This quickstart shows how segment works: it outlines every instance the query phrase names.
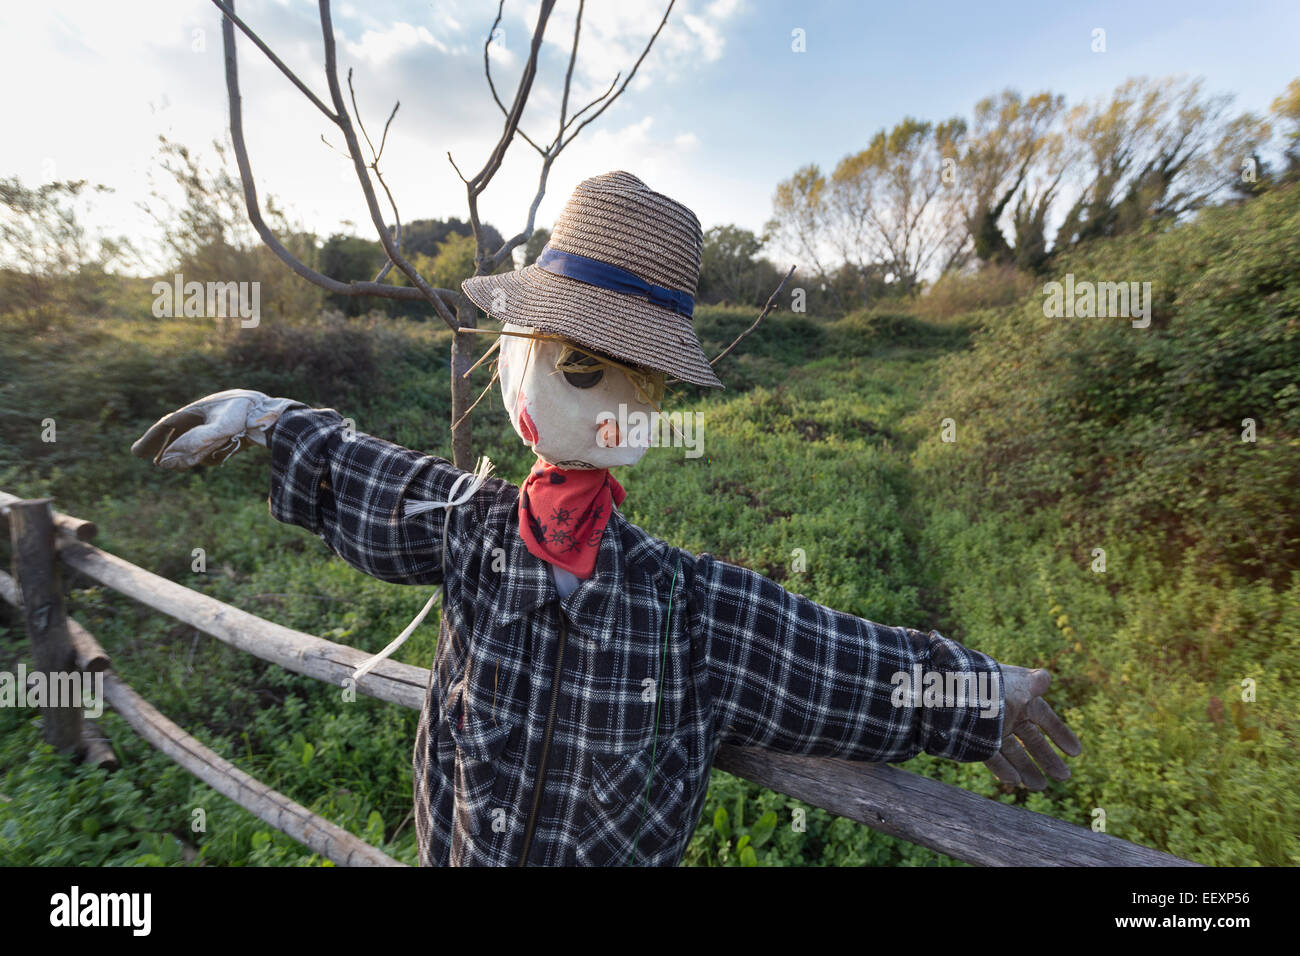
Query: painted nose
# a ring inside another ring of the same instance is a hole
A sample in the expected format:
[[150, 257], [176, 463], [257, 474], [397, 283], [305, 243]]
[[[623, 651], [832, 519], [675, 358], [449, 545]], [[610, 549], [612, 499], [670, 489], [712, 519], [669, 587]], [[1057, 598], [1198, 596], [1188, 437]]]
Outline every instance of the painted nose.
[[597, 443], [599, 447], [609, 448], [618, 447], [620, 439], [620, 434], [616, 419], [606, 419], [597, 426]]

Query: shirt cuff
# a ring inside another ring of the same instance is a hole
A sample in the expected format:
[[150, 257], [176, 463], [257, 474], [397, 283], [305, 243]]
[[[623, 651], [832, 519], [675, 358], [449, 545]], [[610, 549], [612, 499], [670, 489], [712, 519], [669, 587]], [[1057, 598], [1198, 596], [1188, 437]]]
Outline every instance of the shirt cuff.
[[919, 694], [918, 709], [920, 722], [918, 743], [928, 754], [960, 762], [986, 761], [1001, 749], [1005, 704], [1001, 668], [992, 658], [932, 631], [927, 636], [908, 629], [914, 644], [921, 644], [919, 675], [913, 674], [913, 693]]
[[330, 443], [343, 423], [342, 417], [334, 410], [294, 407], [281, 414], [268, 438], [272, 459], [272, 467], [269, 506], [271, 515], [279, 521], [297, 525], [319, 534], [323, 531], [322, 502], [332, 502], [325, 474], [328, 464], [328, 451]]

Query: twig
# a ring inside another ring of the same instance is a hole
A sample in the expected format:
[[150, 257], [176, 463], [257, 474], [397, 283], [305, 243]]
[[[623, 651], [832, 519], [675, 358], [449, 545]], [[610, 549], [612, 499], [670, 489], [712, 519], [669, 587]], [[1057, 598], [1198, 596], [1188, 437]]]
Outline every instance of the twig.
[[[528, 140], [543, 157], [537, 190], [531, 204], [524, 229], [503, 243], [495, 253], [485, 258], [486, 272], [493, 272], [511, 255], [514, 249], [528, 240], [534, 230], [537, 211], [544, 196], [551, 166], [560, 153], [585, 126], [592, 121], [622, 94], [661, 32], [673, 8], [675, 0], [670, 0], [661, 21], [621, 86], [611, 95], [622, 73], [617, 74], [607, 90], [566, 120], [566, 114], [577, 51], [584, 4], [581, 0], [575, 21], [574, 36], [567, 73], [565, 79], [559, 128], [554, 139], [544, 150]], [[587, 118], [565, 139], [565, 132], [584, 112], [603, 102], [599, 110]], [[478, 237], [476, 193], [471, 190], [471, 221]], [[529, 69], [535, 69], [537, 45], [540, 34], [535, 34]], [[527, 68], [524, 75], [530, 85], [533, 78]], [[507, 114], [507, 131], [511, 129], [510, 114]], [[539, 30], [544, 25], [539, 16]], [[516, 117], [513, 125], [519, 125]], [[544, 12], [549, 15], [549, 7]]]
[[[490, 45], [501, 19], [504, 4], [504, 0], [499, 0], [497, 13], [492, 25], [489, 30], [484, 45], [484, 64], [485, 74], [492, 97], [504, 115], [508, 118], [510, 114], [500, 99], [490, 72]], [[540, 147], [522, 130], [518, 130], [520, 136], [539, 152], [545, 155], [545, 151]], [[579, 18], [581, 15], [581, 6], [582, 0], [580, 0]]]
[[491, 390], [498, 377], [498, 373], [494, 370], [492, 377], [478, 398], [470, 405], [456, 422], [451, 425], [453, 430], [459, 426], [464, 420]]
[[795, 271], [796, 266], [792, 266], [776, 289], [769, 297], [763, 309], [755, 321], [728, 346], [709, 362], [711, 366], [715, 365], [738, 345], [740, 341], [756, 329], [760, 322], [772, 309], [778, 297]]
[[[660, 23], [618, 91], [604, 103], [596, 113], [589, 117], [561, 144], [561, 148], [571, 142], [585, 126], [594, 120], [620, 96], [635, 75], [639, 67], [666, 23], [676, 0], [671, 0]], [[602, 97], [592, 102], [599, 102]], [[574, 120], [581, 112], [575, 115]]]
[[387, 842], [391, 845], [394, 843], [402, 831], [413, 818], [414, 808], [408, 813], [402, 822], [394, 832], [392, 836]]
[[[348, 88], [357, 122], [372, 154], [372, 161], [368, 167], [374, 171], [376, 178], [384, 190], [394, 214], [395, 225], [393, 243], [400, 253], [401, 247], [401, 228], [400, 215], [394, 198], [382, 175], [378, 165], [390, 125], [400, 105], [400, 100], [396, 103], [385, 125], [380, 148], [376, 150], [365, 128], [356, 100], [353, 82], [353, 70], [349, 68], [347, 76]], [[389, 274], [394, 263], [390, 257], [373, 281], [380, 282]]]
[[[466, 186], [471, 228], [476, 241], [476, 275], [492, 273], [504, 259], [508, 244], [503, 244], [502, 249], [492, 256], [485, 256], [481, 221], [478, 209], [478, 197], [493, 177], [503, 161], [506, 150], [518, 129], [519, 122], [536, 74], [537, 63], [545, 29], [556, 0], [542, 0], [530, 48], [529, 56], [522, 72], [513, 103], [507, 113], [504, 128], [485, 165], [473, 178], [466, 180], [448, 153], [448, 158]], [[543, 161], [543, 184], [549, 165], [549, 161]], [[485, 68], [488, 62], [485, 48]], [[530, 225], [534, 214], [530, 210]], [[540, 200], [534, 200], [534, 208]]]
[[501, 339], [497, 338], [485, 353], [466, 371], [462, 377], [466, 378], [485, 361], [486, 361], [501, 344]]

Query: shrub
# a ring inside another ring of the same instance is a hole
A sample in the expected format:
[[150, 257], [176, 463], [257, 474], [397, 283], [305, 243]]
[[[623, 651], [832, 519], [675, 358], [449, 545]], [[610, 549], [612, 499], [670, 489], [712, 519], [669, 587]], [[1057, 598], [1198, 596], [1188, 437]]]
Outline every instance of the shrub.
[[913, 302], [913, 311], [920, 317], [932, 320], [947, 320], [969, 312], [1010, 307], [1022, 301], [1037, 286], [1034, 277], [1013, 267], [989, 265], [970, 275], [950, 274], [941, 277]]

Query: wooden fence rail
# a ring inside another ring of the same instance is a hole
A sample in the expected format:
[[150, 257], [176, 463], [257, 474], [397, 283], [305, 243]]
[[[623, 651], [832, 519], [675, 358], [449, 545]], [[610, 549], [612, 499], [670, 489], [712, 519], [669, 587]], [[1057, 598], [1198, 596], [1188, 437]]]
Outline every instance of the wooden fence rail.
[[[1196, 866], [1192, 862], [890, 766], [796, 756], [725, 745], [718, 751], [715, 767], [891, 835], [977, 865], [1021, 865]], [[270, 622], [135, 566], [88, 544], [94, 525], [55, 513], [53, 524], [60, 561], [105, 586], [268, 662], [339, 686], [369, 654]], [[373, 847], [373, 858], [356, 848], [357, 838], [324, 821], [244, 774], [177, 728], [114, 677], [109, 701], [143, 737], [226, 795], [252, 810], [250, 795], [270, 796], [262, 819], [339, 863], [380, 865], [394, 863]], [[386, 659], [358, 682], [355, 689], [369, 696], [419, 710], [431, 675], [428, 670]], [[17, 566], [18, 586], [0, 579], [0, 596], [16, 604], [24, 568]], [[77, 659], [97, 660], [92, 637], [77, 653]], [[0, 513], [21, 501], [0, 491]], [[313, 818], [305, 824], [299, 812]]]
[[161, 714], [115, 676], [106, 675], [105, 690], [108, 702], [136, 732], [182, 767], [261, 819], [339, 865], [348, 866], [400, 866], [404, 865], [345, 830], [317, 815], [263, 784], [203, 745]]

